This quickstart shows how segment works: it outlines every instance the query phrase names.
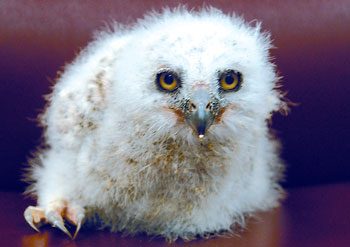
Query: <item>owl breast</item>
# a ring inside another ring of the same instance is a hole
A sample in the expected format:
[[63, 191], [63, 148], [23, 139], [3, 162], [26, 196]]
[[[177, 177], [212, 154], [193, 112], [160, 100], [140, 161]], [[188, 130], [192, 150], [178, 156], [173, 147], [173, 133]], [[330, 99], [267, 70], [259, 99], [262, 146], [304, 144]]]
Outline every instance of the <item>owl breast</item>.
[[[220, 181], [219, 177], [224, 177], [226, 173], [226, 161], [222, 150], [220, 150], [220, 143], [207, 141], [194, 144], [186, 141], [172, 138], [167, 139], [155, 141], [141, 147], [135, 146], [135, 142], [123, 143], [123, 148], [116, 150], [113, 152], [118, 161], [109, 161], [114, 163], [115, 169], [120, 169], [116, 176], [118, 177], [110, 177], [108, 188], [113, 188], [117, 201], [117, 205], [122, 208], [130, 209], [131, 205], [147, 205], [153, 210], [144, 213], [151, 217], [158, 216], [175, 218], [171, 214], [185, 213], [189, 214], [193, 208], [200, 205], [201, 201], [216, 190]], [[124, 152], [125, 149], [132, 150], [144, 150], [141, 152]], [[155, 214], [156, 210], [160, 211]]]

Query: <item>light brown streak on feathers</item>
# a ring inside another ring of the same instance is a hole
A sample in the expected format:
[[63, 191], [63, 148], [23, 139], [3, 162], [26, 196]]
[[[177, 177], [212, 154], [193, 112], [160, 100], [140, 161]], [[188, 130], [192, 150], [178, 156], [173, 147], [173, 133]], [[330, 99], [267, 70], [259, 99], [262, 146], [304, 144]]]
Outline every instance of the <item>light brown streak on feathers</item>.
[[183, 112], [180, 110], [173, 108], [168, 107], [164, 107], [164, 109], [169, 111], [169, 110], [174, 113], [178, 122], [183, 122], [185, 121], [183, 116]]
[[235, 105], [227, 105], [227, 106], [220, 108], [217, 114], [215, 119], [215, 123], [218, 123], [222, 121], [223, 117], [224, 114], [227, 109], [233, 110], [237, 108], [236, 107]]

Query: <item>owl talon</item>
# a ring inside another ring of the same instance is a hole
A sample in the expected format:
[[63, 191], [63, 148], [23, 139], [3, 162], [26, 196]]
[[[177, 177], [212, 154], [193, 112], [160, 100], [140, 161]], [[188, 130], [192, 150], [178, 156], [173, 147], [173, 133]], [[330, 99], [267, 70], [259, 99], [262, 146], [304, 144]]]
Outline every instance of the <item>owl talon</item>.
[[29, 206], [28, 206], [24, 212], [24, 217], [26, 221], [35, 231], [40, 232], [40, 231], [36, 225], [36, 224], [40, 224], [41, 220], [45, 219], [44, 212], [44, 210], [37, 207]]
[[75, 239], [78, 233], [79, 232], [82, 225], [85, 219], [85, 215], [84, 210], [80, 208], [79, 211], [80, 211], [78, 215], [76, 217], [76, 221], [75, 223], [77, 227], [76, 226], [76, 230], [74, 234], [73, 239]]
[[49, 211], [46, 218], [48, 222], [52, 224], [53, 227], [57, 227], [58, 228], [65, 233], [71, 238], [72, 238], [71, 234], [70, 233], [64, 225], [64, 222], [62, 216], [58, 213], [54, 211]]
[[79, 220], [77, 225], [76, 230], [73, 237], [73, 241], [75, 239], [77, 235], [80, 230], [82, 223], [83, 220]]
[[24, 213], [24, 216], [26, 221], [32, 228], [38, 232], [40, 232], [38, 228], [37, 228], [33, 222], [34, 219], [32, 215], [27, 211], [29, 209], [27, 208]]
[[63, 221], [55, 220], [57, 221], [53, 222], [53, 227], [57, 227], [58, 228], [65, 233], [72, 239], [73, 239], [71, 234], [70, 233], [64, 225]]
[[85, 218], [85, 209], [79, 206], [72, 206], [67, 208], [66, 217], [70, 222], [77, 226], [74, 234], [73, 239], [75, 239], [77, 235], [80, 230]]

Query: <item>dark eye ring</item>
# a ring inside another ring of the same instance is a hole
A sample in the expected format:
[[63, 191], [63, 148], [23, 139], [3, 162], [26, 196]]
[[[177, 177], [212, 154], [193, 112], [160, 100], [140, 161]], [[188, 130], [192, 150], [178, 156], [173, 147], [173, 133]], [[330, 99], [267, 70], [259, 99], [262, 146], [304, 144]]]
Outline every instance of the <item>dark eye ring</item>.
[[243, 79], [242, 74], [239, 72], [233, 70], [229, 70], [224, 72], [220, 75], [218, 82], [219, 80], [219, 85], [221, 90], [230, 92], [233, 91], [235, 92], [239, 90], [241, 86]]
[[180, 86], [180, 81], [175, 73], [170, 72], [166, 71], [167, 72], [161, 72], [157, 74], [156, 82], [158, 86], [161, 90], [169, 92], [173, 92], [177, 90]]

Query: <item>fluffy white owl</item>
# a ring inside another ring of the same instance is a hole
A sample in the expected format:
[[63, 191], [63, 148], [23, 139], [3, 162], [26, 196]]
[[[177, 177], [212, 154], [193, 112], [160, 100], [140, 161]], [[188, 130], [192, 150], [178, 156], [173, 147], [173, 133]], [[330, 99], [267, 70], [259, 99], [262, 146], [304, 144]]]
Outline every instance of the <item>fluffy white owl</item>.
[[209, 234], [214, 235], [231, 230], [232, 226], [244, 224], [244, 218], [256, 211], [269, 209], [276, 206], [283, 195], [279, 182], [283, 168], [278, 157], [278, 143], [269, 132], [268, 123], [272, 113], [285, 107], [281, 92], [276, 89], [278, 79], [268, 51], [271, 46], [269, 34], [261, 32], [259, 23], [254, 26], [245, 23], [241, 18], [225, 15], [219, 10], [211, 8], [196, 12], [179, 9], [150, 14], [131, 27], [122, 27], [116, 24], [112, 30], [102, 32], [71, 64], [65, 67], [50, 96], [48, 106], [39, 119], [45, 128], [45, 148], [39, 151], [32, 163], [31, 172], [26, 176], [33, 182], [27, 191], [37, 198], [37, 206], [29, 206], [24, 213], [26, 221], [37, 231], [41, 223], [49, 223], [70, 235], [63, 221], [68, 220], [77, 226], [75, 236], [84, 221], [132, 234], [140, 232], [163, 236], [171, 241], [177, 238], [190, 239]]

